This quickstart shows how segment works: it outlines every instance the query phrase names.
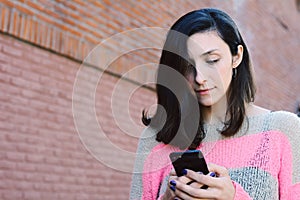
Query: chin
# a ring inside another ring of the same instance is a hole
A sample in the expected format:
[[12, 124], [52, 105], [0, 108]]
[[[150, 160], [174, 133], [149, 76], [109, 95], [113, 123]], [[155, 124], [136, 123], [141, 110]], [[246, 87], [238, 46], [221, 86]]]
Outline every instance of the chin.
[[208, 102], [204, 101], [206, 102], [202, 101], [199, 101], [200, 104], [205, 107], [210, 107], [214, 104], [212, 102]]

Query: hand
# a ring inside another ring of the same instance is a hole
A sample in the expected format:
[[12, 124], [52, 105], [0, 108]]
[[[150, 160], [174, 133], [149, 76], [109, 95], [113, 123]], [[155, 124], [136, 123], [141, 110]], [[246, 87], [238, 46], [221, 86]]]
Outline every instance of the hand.
[[174, 169], [172, 169], [169, 175], [168, 184], [169, 182], [169, 188], [168, 186], [164, 195], [163, 194], [162, 200], [166, 200], [173, 199], [176, 197], [174, 192], [175, 188], [174, 186], [170, 185], [170, 182], [177, 180], [178, 178]]
[[[167, 187], [166, 191], [162, 198], [162, 200], [166, 200], [173, 199], [176, 197], [176, 199], [179, 199], [175, 194], [176, 187], [174, 186], [169, 183], [179, 181], [186, 184], [191, 181], [193, 180], [185, 176], [178, 177], [174, 169], [173, 168], [170, 172], [168, 181], [169, 185], [169, 187]], [[198, 186], [199, 189], [202, 185], [199, 185], [197, 182], [193, 182], [191, 185], [195, 186], [194, 187], [198, 184], [199, 188]]]
[[[235, 189], [226, 168], [213, 164], [208, 164], [209, 171], [215, 172], [218, 177], [212, 177], [209, 175], [204, 175], [187, 169], [187, 173], [184, 177], [177, 177], [177, 179], [172, 179], [175, 183], [176, 186], [173, 188], [176, 188], [174, 192], [175, 196], [181, 199], [207, 199], [226, 200], [230, 200], [234, 199]], [[190, 185], [187, 185], [185, 180], [193, 180], [197, 182]], [[200, 189], [198, 184], [202, 185], [206, 185], [209, 187], [206, 189]]]

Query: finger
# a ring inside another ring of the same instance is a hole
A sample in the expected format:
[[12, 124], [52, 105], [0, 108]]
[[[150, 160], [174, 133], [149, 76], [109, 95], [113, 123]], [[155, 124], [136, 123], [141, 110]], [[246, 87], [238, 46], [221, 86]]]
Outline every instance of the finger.
[[[194, 188], [198, 188], [199, 190], [199, 188], [203, 189], [205, 188], [203, 184], [201, 184], [193, 180], [193, 182], [189, 184], [186, 185], [189, 185]], [[204, 188], [203, 188], [203, 187], [204, 187]]]
[[218, 185], [218, 183], [216, 179], [217, 178], [212, 177], [213, 173], [210, 173], [210, 175], [204, 175], [198, 172], [195, 172], [191, 170], [187, 170], [187, 174], [185, 176], [195, 181], [200, 184], [210, 186], [208, 187], [213, 187]]
[[164, 196], [165, 198], [170, 199], [174, 199], [175, 197], [175, 187], [173, 186], [171, 186], [167, 188], [165, 193]]
[[182, 177], [178, 177], [177, 180], [185, 184], [187, 184], [191, 182], [193, 182], [193, 180], [186, 176], [180, 176]]
[[181, 197], [179, 198], [184, 199], [201, 198], [201, 199], [208, 198], [213, 198], [214, 196], [213, 192], [203, 189], [195, 188], [190, 185], [187, 185], [180, 182], [176, 182], [176, 190], [174, 191], [176, 196], [177, 197]]
[[174, 199], [175, 200], [184, 200], [181, 198], [176, 196]]
[[170, 171], [170, 176], [177, 176], [175, 171], [174, 168]]
[[227, 168], [226, 168], [222, 166], [217, 165], [212, 163], [208, 163], [210, 164], [207, 164], [209, 171], [214, 172], [219, 176], [229, 176], [229, 174]]

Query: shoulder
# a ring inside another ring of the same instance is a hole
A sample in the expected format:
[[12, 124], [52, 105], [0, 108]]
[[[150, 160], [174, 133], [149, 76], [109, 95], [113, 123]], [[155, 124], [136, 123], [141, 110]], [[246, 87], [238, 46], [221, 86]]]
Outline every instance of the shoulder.
[[284, 111], [276, 111], [270, 113], [269, 122], [272, 128], [273, 127], [275, 129], [281, 130], [285, 132], [288, 131], [294, 131], [299, 130], [300, 132], [300, 118], [295, 114], [290, 112]]
[[169, 154], [174, 151], [179, 151], [178, 147], [172, 146], [171, 145], [157, 142], [156, 143], [150, 150], [149, 148], [148, 158], [146, 159], [153, 159], [153, 157], [157, 158], [158, 159], [163, 159], [167, 157], [168, 157]]
[[159, 142], [156, 141], [156, 131], [153, 129], [149, 127], [142, 132], [142, 133], [140, 137], [138, 146], [136, 154], [139, 157], [143, 157], [143, 158], [148, 160], [153, 158], [154, 157], [159, 157], [163, 154], [170, 151], [171, 148], [172, 150], [172, 146]]
[[163, 171], [161, 171], [171, 164], [170, 163], [169, 155], [171, 151], [171, 150], [170, 146], [162, 143], [160, 143], [155, 146], [152, 149], [149, 153], [145, 160], [144, 164], [144, 168], [143, 172], [145, 173], [152, 172], [159, 173], [163, 173]]
[[149, 127], [148, 127], [144, 129], [139, 139], [138, 146], [138, 152], [149, 153], [155, 146], [159, 144], [156, 140], [156, 131], [153, 129]]
[[163, 172], [161, 170], [170, 165], [170, 163], [169, 154], [174, 151], [179, 151], [179, 148], [171, 145], [155, 141], [155, 142], [151, 144], [151, 148], [149, 145], [147, 151], [146, 155], [145, 153], [144, 171], [142, 172], [153, 172], [155, 171], [159, 173]]
[[284, 111], [274, 111], [276, 112], [271, 112], [266, 119], [269, 132], [270, 131], [275, 132], [280, 135], [280, 136], [285, 138], [289, 141], [292, 146], [297, 146], [300, 141], [300, 120], [298, 116], [297, 115], [290, 112]]
[[280, 119], [290, 119], [294, 120], [299, 121], [299, 117], [295, 114], [287, 111], [272, 111], [271, 114], [277, 118]]
[[143, 169], [143, 164], [150, 153], [155, 146], [159, 144], [156, 140], [156, 134], [155, 130], [151, 129], [152, 128], [146, 127], [142, 132], [139, 138], [137, 149], [135, 154], [136, 160], [135, 159], [134, 173], [141, 173]]
[[290, 112], [284, 111], [265, 111], [253, 116], [248, 117], [248, 124], [250, 126], [244, 126], [244, 129], [248, 130], [249, 133], [257, 133], [269, 131], [280, 133], [285, 135], [289, 137], [290, 138], [300, 137], [300, 118], [295, 114]]
[[286, 130], [293, 129], [297, 127], [300, 128], [300, 121], [299, 117], [295, 114], [287, 111], [271, 111], [261, 107], [251, 104], [250, 104], [247, 109], [247, 113], [253, 120], [256, 123], [260, 121], [263, 126], [264, 131], [265, 130]]

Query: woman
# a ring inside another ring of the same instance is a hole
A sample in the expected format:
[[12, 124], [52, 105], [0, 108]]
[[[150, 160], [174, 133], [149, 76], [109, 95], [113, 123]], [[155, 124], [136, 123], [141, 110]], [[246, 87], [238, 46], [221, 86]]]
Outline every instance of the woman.
[[[153, 118], [148, 118], [147, 114], [143, 113], [143, 123], [148, 126], [140, 140], [131, 191], [131, 199], [233, 199], [285, 199], [296, 200], [300, 194], [300, 152], [297, 148], [300, 137], [300, 121], [294, 114], [282, 111], [274, 112], [264, 109], [253, 104], [255, 92], [248, 50], [233, 20], [225, 13], [216, 9], [201, 9], [189, 13], [180, 18], [170, 29], [162, 53], [158, 70], [157, 89], [158, 108]], [[184, 172], [185, 176], [177, 177], [169, 159], [169, 153], [176, 151], [182, 151], [187, 149], [198, 149], [202, 151], [207, 162], [211, 173], [206, 175], [186, 169]], [[203, 185], [208, 185], [207, 189], [199, 188]], [[186, 184], [192, 180], [193, 184]]]

